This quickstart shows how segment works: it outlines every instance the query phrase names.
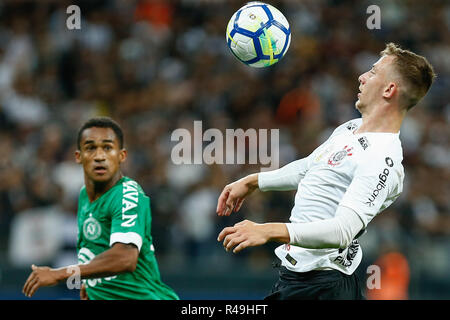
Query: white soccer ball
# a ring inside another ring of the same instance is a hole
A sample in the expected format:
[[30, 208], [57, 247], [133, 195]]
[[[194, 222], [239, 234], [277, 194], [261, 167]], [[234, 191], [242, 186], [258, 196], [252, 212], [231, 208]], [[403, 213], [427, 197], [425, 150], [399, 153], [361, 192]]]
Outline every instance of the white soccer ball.
[[285, 54], [289, 47], [291, 39], [291, 34], [289, 24], [284, 15], [277, 9], [271, 5], [261, 2], [250, 2], [234, 13], [227, 26], [226, 35], [227, 44], [233, 54], [241, 61], [249, 66], [258, 68], [270, 66], [279, 61]]

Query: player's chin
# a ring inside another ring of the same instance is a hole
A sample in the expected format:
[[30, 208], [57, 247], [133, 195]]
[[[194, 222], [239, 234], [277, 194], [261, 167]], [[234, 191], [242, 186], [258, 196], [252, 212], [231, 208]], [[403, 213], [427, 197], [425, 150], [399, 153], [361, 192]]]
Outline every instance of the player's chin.
[[111, 179], [111, 175], [108, 171], [96, 172], [95, 170], [91, 172], [90, 177], [92, 181], [101, 183], [109, 181]]

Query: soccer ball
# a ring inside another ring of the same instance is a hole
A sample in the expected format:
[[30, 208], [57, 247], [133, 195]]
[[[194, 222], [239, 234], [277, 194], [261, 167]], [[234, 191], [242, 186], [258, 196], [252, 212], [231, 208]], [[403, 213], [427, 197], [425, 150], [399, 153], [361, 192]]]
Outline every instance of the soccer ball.
[[260, 68], [270, 66], [279, 61], [285, 54], [289, 47], [291, 39], [291, 34], [289, 24], [284, 15], [277, 9], [271, 5], [261, 2], [250, 2], [234, 13], [227, 26], [226, 35], [227, 44], [231, 51], [237, 59], [252, 67]]

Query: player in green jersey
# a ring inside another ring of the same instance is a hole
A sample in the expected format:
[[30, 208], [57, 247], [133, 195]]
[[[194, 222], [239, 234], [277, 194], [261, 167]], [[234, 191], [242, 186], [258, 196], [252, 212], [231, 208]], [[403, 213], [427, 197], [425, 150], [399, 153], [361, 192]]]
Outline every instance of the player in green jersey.
[[119, 166], [127, 159], [127, 152], [123, 145], [123, 134], [119, 125], [109, 118], [102, 117], [89, 120], [80, 129], [78, 135], [78, 149], [75, 154], [77, 163], [83, 164], [85, 184], [81, 189], [78, 206], [78, 237], [77, 246], [79, 265], [55, 269], [32, 265], [32, 271], [23, 288], [23, 293], [30, 298], [39, 287], [50, 286], [71, 278], [77, 272], [83, 283], [80, 292], [81, 299], [141, 299], [174, 300], [179, 299], [176, 293], [161, 281], [158, 265], [154, 253], [151, 234], [151, 219], [150, 200], [136, 182], [122, 174]]

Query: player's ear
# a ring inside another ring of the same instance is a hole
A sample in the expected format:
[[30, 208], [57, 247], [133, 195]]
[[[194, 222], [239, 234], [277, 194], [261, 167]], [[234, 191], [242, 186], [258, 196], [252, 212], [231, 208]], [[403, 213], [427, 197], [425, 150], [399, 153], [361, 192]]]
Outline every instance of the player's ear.
[[124, 162], [127, 158], [127, 150], [124, 148], [120, 150], [119, 157], [120, 163]]
[[390, 82], [384, 89], [383, 93], [383, 97], [388, 99], [392, 98], [395, 93], [397, 92], [398, 88], [397, 84], [393, 82]]
[[76, 163], [81, 164], [81, 154], [80, 150], [76, 150], [75, 153], [75, 159]]

